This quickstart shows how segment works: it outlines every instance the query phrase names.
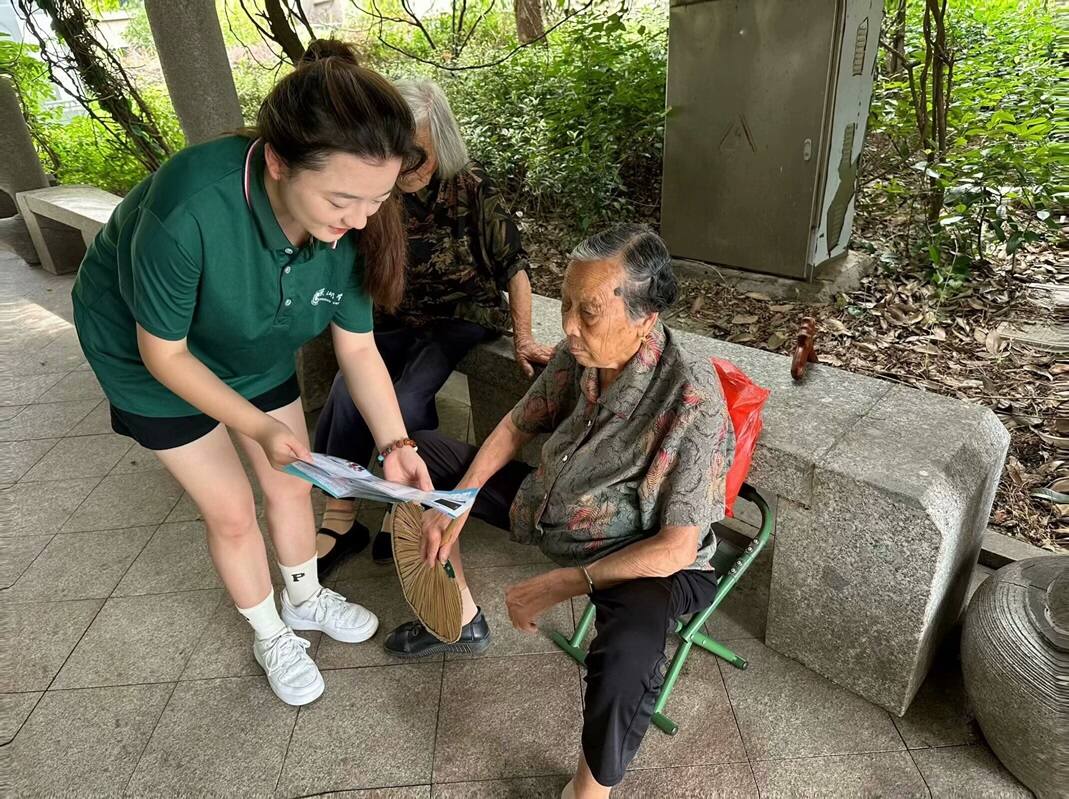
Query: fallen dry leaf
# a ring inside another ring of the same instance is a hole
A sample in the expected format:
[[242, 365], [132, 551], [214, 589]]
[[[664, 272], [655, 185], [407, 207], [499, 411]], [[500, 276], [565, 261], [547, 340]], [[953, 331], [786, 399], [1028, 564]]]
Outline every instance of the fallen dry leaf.
[[773, 332], [765, 342], [766, 348], [774, 351], [779, 349], [787, 339], [787, 336], [778, 332]]

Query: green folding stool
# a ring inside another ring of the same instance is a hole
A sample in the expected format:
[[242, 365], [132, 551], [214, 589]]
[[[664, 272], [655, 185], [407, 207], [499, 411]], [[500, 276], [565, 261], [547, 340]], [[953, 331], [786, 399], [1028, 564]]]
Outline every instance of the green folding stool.
[[[720, 534], [717, 548], [712, 560], [713, 569], [720, 579], [715, 596], [709, 606], [691, 616], [689, 620], [679, 619], [676, 623], [676, 631], [682, 639], [669, 667], [654, 709], [652, 723], [669, 735], [675, 735], [679, 726], [663, 713], [675, 684], [694, 645], [714, 654], [741, 670], [747, 667], [747, 661], [704, 633], [702, 627], [738, 582], [766, 545], [775, 527], [774, 513], [765, 501], [752, 486], [743, 483], [738, 497], [755, 505], [760, 513], [761, 523], [757, 534], [743, 550]], [[585, 665], [586, 651], [583, 647], [583, 642], [595, 618], [595, 606], [589, 602], [570, 640], [558, 631], [551, 632], [552, 640], [581, 665]]]

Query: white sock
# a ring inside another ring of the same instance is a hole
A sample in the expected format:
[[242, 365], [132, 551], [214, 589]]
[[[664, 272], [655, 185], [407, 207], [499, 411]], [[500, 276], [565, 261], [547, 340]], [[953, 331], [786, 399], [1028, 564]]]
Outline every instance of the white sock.
[[317, 562], [317, 556], [313, 555], [309, 560], [302, 564], [290, 567], [279, 563], [279, 568], [284, 580], [285, 591], [291, 604], [299, 605], [315, 595], [321, 588], [318, 577]]
[[254, 630], [255, 638], [262, 640], [267, 640], [281, 633], [286, 629], [286, 625], [281, 619], [275, 604], [273, 589], [265, 599], [253, 607], [249, 608], [237, 608], [250, 624]]
[[461, 590], [462, 608], [462, 624], [468, 624], [474, 619], [478, 612], [478, 608], [474, 602], [469, 586], [465, 585]]

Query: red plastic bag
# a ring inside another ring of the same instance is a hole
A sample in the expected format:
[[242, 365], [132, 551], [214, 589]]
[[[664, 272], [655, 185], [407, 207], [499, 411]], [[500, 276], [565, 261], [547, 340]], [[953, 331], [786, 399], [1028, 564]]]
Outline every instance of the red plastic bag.
[[745, 373], [728, 360], [712, 358], [712, 362], [718, 374], [735, 434], [735, 449], [733, 461], [726, 478], [725, 503], [726, 516], [733, 517], [733, 504], [749, 472], [756, 443], [762, 429], [761, 411], [771, 391], [752, 382]]

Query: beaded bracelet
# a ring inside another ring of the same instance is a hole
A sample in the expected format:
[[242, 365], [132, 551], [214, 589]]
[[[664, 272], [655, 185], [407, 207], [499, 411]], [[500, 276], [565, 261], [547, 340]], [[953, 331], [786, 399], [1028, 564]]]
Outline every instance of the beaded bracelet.
[[412, 447], [414, 451], [418, 452], [418, 445], [412, 438], [403, 438], [395, 441], [380, 451], [377, 460], [381, 465], [385, 460], [394, 450], [404, 447]]

